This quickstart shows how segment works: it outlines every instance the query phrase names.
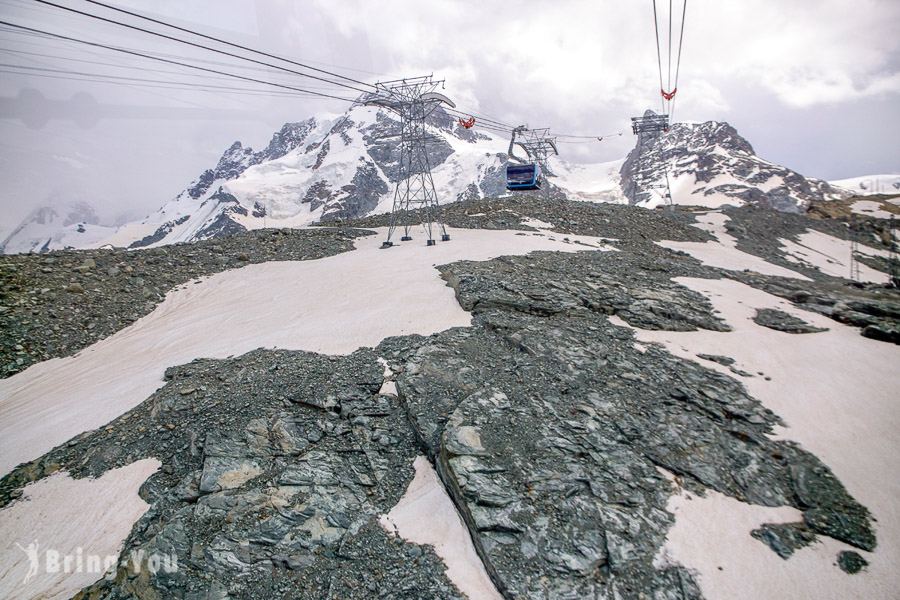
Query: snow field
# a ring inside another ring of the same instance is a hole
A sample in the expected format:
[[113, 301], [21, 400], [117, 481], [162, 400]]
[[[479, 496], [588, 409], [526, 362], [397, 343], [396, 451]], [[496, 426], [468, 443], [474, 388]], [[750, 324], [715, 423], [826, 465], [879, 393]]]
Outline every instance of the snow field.
[[726, 232], [725, 227], [728, 217], [721, 213], [711, 212], [696, 216], [699, 224], [695, 225], [715, 236], [716, 241], [702, 243], [696, 242], [662, 241], [656, 243], [670, 249], [686, 252], [706, 265], [734, 271], [751, 270], [762, 274], [800, 279], [810, 281], [804, 275], [770, 263], [758, 257], [742, 252], [736, 248], [737, 240]]
[[[851, 242], [844, 240], [816, 231], [809, 231], [799, 236], [799, 243], [783, 239], [779, 240], [788, 255], [788, 260], [816, 268], [828, 275], [850, 279], [851, 249]], [[859, 264], [859, 280], [865, 282], [887, 282], [888, 275], [884, 273], [873, 269], [863, 264]], [[859, 244], [858, 251], [863, 254], [887, 258], [888, 252], [871, 248]]]

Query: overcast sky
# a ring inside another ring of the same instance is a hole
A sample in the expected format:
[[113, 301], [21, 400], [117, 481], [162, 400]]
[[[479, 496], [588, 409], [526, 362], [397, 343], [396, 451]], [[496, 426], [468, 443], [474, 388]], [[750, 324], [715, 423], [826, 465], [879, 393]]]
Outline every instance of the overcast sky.
[[[461, 109], [509, 123], [551, 128], [551, 133], [608, 136], [602, 143], [560, 144], [561, 157], [576, 163], [621, 159], [634, 144], [628, 120], [648, 108], [661, 110], [652, 0], [459, 1], [425, 0], [106, 0], [115, 5], [365, 81], [429, 74], [447, 80], [444, 91]], [[259, 150], [285, 121], [298, 121], [320, 112], [341, 113], [350, 106], [345, 101], [273, 94], [274, 88], [231, 80], [102, 49], [15, 32], [0, 25], [0, 228], [0, 237], [46, 200], [88, 199], [105, 219], [143, 216], [177, 195], [237, 139]], [[688, 0], [674, 120], [728, 120], [753, 146], [761, 157], [813, 177], [836, 179], [876, 173], [900, 173], [900, 1], [886, 0]], [[171, 60], [212, 61], [193, 64], [350, 98], [358, 93], [287, 74], [260, 71], [237, 60], [197, 50], [27, 0], [0, 0], [0, 20], [82, 39], [161, 55]], [[80, 0], [51, 0], [73, 8], [166, 31]], [[659, 1], [664, 64], [668, 34], [668, 2]], [[684, 0], [674, 0], [676, 39]], [[201, 84], [243, 89], [199, 88]]]

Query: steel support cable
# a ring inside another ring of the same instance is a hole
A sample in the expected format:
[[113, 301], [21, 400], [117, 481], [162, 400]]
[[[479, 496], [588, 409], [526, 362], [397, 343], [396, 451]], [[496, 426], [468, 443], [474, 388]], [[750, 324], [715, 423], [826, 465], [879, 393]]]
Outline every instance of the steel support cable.
[[[162, 80], [152, 80], [136, 78], [130, 78], [123, 75], [116, 75], [93, 73], [81, 73], [85, 75], [97, 77], [150, 82], [167, 83], [182, 86], [189, 86], [194, 85], [206, 87], [214, 87], [222, 89], [230, 89], [263, 93], [271, 93], [262, 90], [249, 88], [235, 88], [228, 86], [213, 86], [202, 81], [206, 80], [216, 82], [228, 81], [226, 77], [215, 75], [191, 74], [197, 79], [196, 83], [184, 80], [184, 74], [172, 70], [154, 69], [132, 65], [111, 65], [108, 60], [105, 62], [74, 58], [63, 56], [0, 48], [0, 53], [10, 53], [21, 55], [24, 59], [33, 61], [48, 67], [57, 65], [29, 58], [33, 56], [94, 65], [151, 73], [157, 73], [161, 75], [170, 75], [183, 78], [179, 81], [174, 79]], [[30, 69], [36, 68], [17, 64], [15, 68]], [[331, 89], [326, 87], [316, 87], [310, 86], [306, 89]], [[76, 73], [70, 69], [57, 71]]]
[[672, 42], [672, 10], [673, 0], [669, 0], [669, 15], [668, 20], [669, 24], [668, 31], [668, 56], [667, 79], [667, 88], [672, 91], [671, 82]]
[[295, 70], [264, 62], [259, 60], [207, 46], [126, 23], [50, 2], [49, 0], [32, 0], [35, 2], [105, 22], [148, 34], [194, 47], [239, 59], [304, 77], [313, 79], [353, 90], [362, 93], [369, 93], [363, 90], [349, 85]]
[[5, 21], [0, 21], [0, 25], [6, 26], [36, 34], [88, 45], [94, 47], [102, 48], [126, 54], [206, 72], [251, 82], [309, 94], [321, 97], [345, 101], [355, 102], [355, 101], [333, 95], [257, 79], [234, 74], [162, 58], [131, 50], [88, 41], [32, 28]]
[[[5, 69], [1, 72], [13, 74], [28, 74], [34, 76], [57, 79], [63, 79], [101, 83], [129, 83], [166, 84], [157, 86], [141, 86], [145, 87], [158, 87], [162, 89], [171, 89], [212, 91], [247, 92], [259, 94], [275, 94], [291, 97], [308, 92], [272, 91], [249, 88], [240, 88], [202, 83], [181, 82], [170, 80], [137, 78], [133, 77], [76, 71], [65, 69], [56, 69], [4, 63], [0, 63], [0, 68]], [[68, 75], [77, 77], [64, 77], [44, 75], [46, 73]], [[36, 73], [22, 73], [22, 71], [36, 71]]]
[[619, 136], [623, 135], [623, 132], [617, 132], [601, 135], [576, 135], [566, 134], [554, 133], [554, 137], [561, 138], [570, 138], [583, 139], [594, 140], [598, 138], [603, 138]]
[[137, 18], [161, 25], [235, 48], [298, 66], [303, 68], [332, 76], [360, 85], [375, 89], [374, 85], [335, 73], [262, 51], [251, 48], [208, 35], [143, 15], [101, 2], [97, 0], [83, 0], [86, 2]]
[[[658, 17], [657, 13], [656, 0], [653, 0], [654, 28], [655, 28], [656, 44], [658, 63], [660, 90], [664, 89], [663, 88], [660, 46], [658, 28]], [[662, 110], [665, 114], [665, 98], [661, 99]]]
[[[683, 44], [683, 38], [685, 22], [686, 8], [687, 0], [684, 0], [679, 41], [675, 75], [675, 89], [677, 90], [680, 68], [680, 63]], [[674, 97], [671, 104], [670, 117], [670, 123], [674, 110]]]
[[[502, 118], [487, 112], [482, 112], [479, 114], [483, 115], [479, 118], [492, 120], [496, 123], [500, 123], [511, 128], [515, 127], [500, 120]], [[457, 108], [463, 111], [471, 111], [467, 114], [477, 115], [480, 111], [472, 110], [468, 107], [458, 105]]]
[[489, 123], [499, 127], [501, 127], [511, 131], [514, 127], [498, 121], [484, 117], [483, 117], [476, 113], [469, 113], [463, 112], [457, 109], [449, 108], [443, 109], [449, 114], [460, 117], [467, 117], [474, 116], [477, 122]]
[[[128, 82], [98, 79], [76, 75], [68, 76], [64, 74], [57, 75], [41, 73], [24, 73], [19, 70], [12, 70], [0, 67], [0, 73], [15, 75], [26, 75], [48, 79], [83, 82], [99, 84], [119, 85], [131, 88], [141, 88], [163, 90], [206, 92], [220, 94], [226, 94], [230, 96], [258, 96], [292, 98], [308, 98], [310, 93], [281, 91], [266, 91], [241, 88], [232, 88], [220, 89], [216, 86], [208, 86], [204, 85], [188, 87], [182, 86], [176, 83], [167, 82], [163, 84], [149, 83], [144, 83], [140, 81]], [[187, 102], [182, 99], [163, 95], [159, 95], [179, 102]], [[205, 108], [207, 106], [191, 102], [186, 103]], [[352, 102], [352, 98], [345, 101]]]

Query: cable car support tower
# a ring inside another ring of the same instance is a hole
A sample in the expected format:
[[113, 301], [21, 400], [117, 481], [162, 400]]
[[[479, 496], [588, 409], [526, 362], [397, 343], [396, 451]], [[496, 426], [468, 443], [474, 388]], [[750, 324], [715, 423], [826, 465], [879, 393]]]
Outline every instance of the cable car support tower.
[[[525, 125], [521, 125], [513, 129], [508, 154], [510, 159], [524, 165], [531, 164], [537, 165], [543, 178], [553, 175], [547, 162], [551, 152], [555, 155], [559, 155], [556, 143], [556, 138], [549, 135], [549, 128], [530, 129]], [[514, 146], [518, 146], [524, 150], [527, 158], [520, 158], [514, 154]], [[545, 186], [547, 195], [549, 196], [549, 186]]]
[[643, 117], [632, 117], [632, 131], [638, 138], [637, 147], [638, 153], [634, 175], [632, 179], [633, 183], [632, 201], [637, 202], [640, 197], [642, 190], [654, 188], [665, 188], [664, 196], [672, 211], [673, 205], [667, 168], [665, 172], [665, 184], [652, 184], [644, 185], [641, 173], [641, 157], [644, 152], [645, 146], [649, 147], [658, 142], [662, 134], [669, 131], [669, 116], [665, 114], [657, 114], [648, 110]]
[[397, 228], [401, 227], [403, 231], [400, 241], [412, 240], [410, 233], [411, 225], [410, 210], [420, 209], [422, 221], [427, 236], [426, 245], [434, 246], [433, 231], [436, 226], [439, 230], [442, 241], [449, 241], [450, 237], [441, 218], [439, 205], [432, 177], [427, 145], [435, 137], [426, 130], [426, 120], [441, 103], [455, 109], [455, 105], [449, 98], [435, 91], [444, 80], [434, 81], [431, 75], [376, 83], [377, 91], [367, 95], [363, 100], [364, 104], [385, 107], [399, 115], [401, 124], [400, 142], [400, 177], [396, 185], [387, 240], [382, 243], [382, 249], [394, 246], [392, 239]]

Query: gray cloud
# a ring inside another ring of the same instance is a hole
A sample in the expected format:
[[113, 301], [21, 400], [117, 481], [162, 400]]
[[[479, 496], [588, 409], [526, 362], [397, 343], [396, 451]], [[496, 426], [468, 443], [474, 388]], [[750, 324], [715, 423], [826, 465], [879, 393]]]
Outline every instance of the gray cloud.
[[[467, 110], [513, 124], [551, 127], [552, 132], [591, 135], [627, 134], [592, 144], [560, 145], [566, 159], [583, 162], [618, 159], [633, 145], [628, 118], [660, 103], [651, 7], [647, 2], [576, 0], [505, 2], [387, 0], [383, 2], [344, 0], [195, 2], [120, 0], [119, 5], [160, 16], [249, 46], [292, 57], [366, 81], [432, 73], [447, 80], [445, 92]], [[0, 174], [5, 184], [0, 192], [1, 230], [12, 228], [30, 209], [50, 196], [93, 197], [101, 215], [113, 220], [120, 212], [149, 212], [172, 197], [237, 139], [259, 148], [284, 121], [299, 120], [321, 111], [342, 112], [349, 105], [338, 101], [195, 87], [201, 84], [264, 90], [260, 87], [67, 43], [0, 31], [0, 63], [166, 81], [147, 88], [135, 82], [70, 81], [53, 72], [0, 75]], [[752, 142], [762, 157], [825, 179], [900, 170], [897, 112], [900, 89], [900, 40], [894, 30], [900, 19], [900, 5], [892, 0], [729, 2], [689, 4], [675, 118], [689, 120], [728, 120]], [[111, 44], [222, 63], [203, 65], [352, 98], [356, 93], [285, 74], [266, 73], [226, 57], [210, 55], [19, 0], [2, 8], [4, 20]], [[26, 90], [37, 90], [46, 102], [42, 110], [34, 95], [30, 106], [12, 106]], [[77, 0], [60, 0], [68, 5], [96, 13], [100, 10]]]

